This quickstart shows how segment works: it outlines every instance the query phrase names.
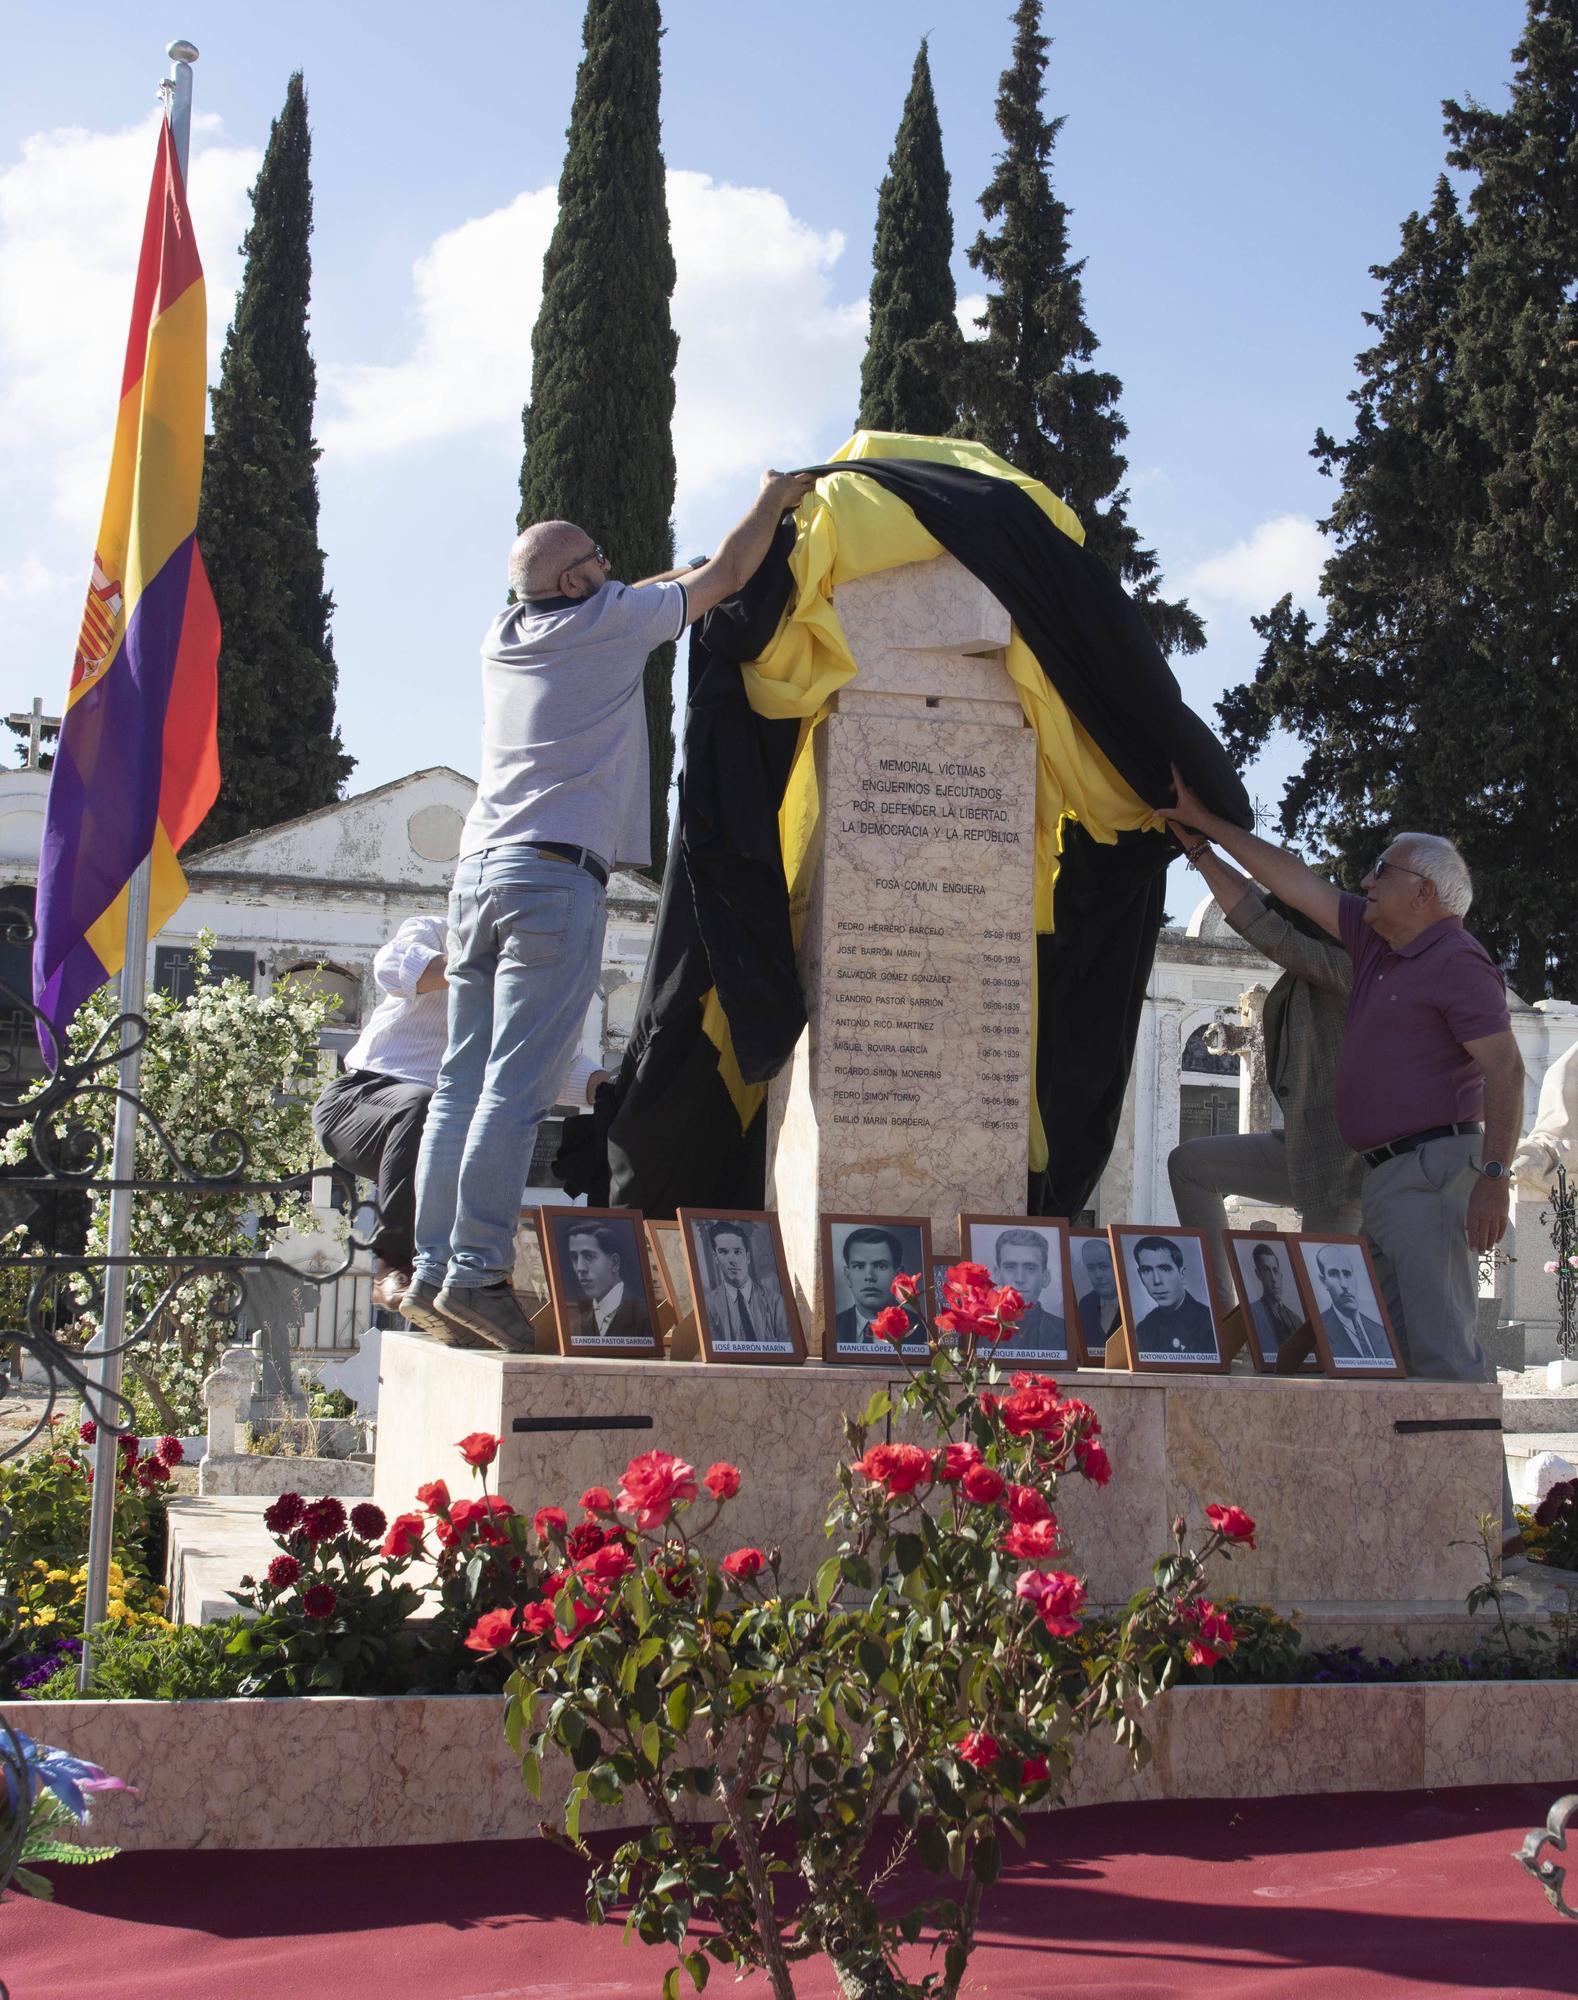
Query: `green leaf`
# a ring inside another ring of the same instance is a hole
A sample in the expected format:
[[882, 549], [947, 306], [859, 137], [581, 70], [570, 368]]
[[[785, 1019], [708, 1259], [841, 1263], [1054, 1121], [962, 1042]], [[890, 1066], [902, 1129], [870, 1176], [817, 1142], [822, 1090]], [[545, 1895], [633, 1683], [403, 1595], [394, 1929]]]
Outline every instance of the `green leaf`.
[[540, 1759], [534, 1751], [528, 1750], [521, 1754], [521, 1768], [523, 1783], [533, 1799], [541, 1800], [541, 1770]]
[[679, 1966], [668, 1968], [663, 1977], [660, 1989], [660, 2000], [679, 2000], [680, 1992], [679, 1982], [680, 1970]]
[[686, 1955], [682, 1962], [692, 1981], [694, 1988], [698, 1993], [704, 1990], [710, 1976], [710, 1966], [703, 1952], [699, 1950]]
[[901, 1572], [907, 1576], [917, 1569], [925, 1558], [925, 1545], [921, 1538], [911, 1533], [904, 1533], [895, 1537], [893, 1545], [894, 1558]]
[[687, 1729], [694, 1713], [695, 1699], [693, 1690], [688, 1682], [680, 1682], [671, 1689], [667, 1700], [666, 1711], [670, 1725], [679, 1733]]
[[890, 1414], [893, 1406], [891, 1398], [887, 1390], [879, 1389], [870, 1398], [860, 1421], [864, 1426], [869, 1427], [881, 1421]]
[[933, 1874], [941, 1874], [947, 1870], [949, 1859], [947, 1839], [939, 1823], [934, 1819], [926, 1819], [918, 1824], [915, 1830], [916, 1848], [923, 1865]]
[[836, 1555], [827, 1559], [817, 1570], [813, 1585], [814, 1596], [819, 1608], [825, 1611], [829, 1604], [840, 1580], [841, 1558]]
[[973, 1873], [987, 1887], [992, 1886], [998, 1878], [1001, 1867], [1001, 1851], [999, 1842], [994, 1835], [985, 1834], [976, 1842], [972, 1861]]
[[661, 1733], [656, 1722], [652, 1721], [645, 1724], [641, 1731], [639, 1740], [642, 1757], [654, 1770], [658, 1768], [661, 1758]]

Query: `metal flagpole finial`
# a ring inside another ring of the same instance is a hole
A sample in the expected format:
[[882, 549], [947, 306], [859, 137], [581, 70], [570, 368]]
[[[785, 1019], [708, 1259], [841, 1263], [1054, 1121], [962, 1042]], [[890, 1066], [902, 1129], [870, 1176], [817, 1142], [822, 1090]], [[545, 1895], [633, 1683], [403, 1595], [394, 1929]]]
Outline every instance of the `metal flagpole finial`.
[[166, 54], [173, 63], [191, 63], [198, 59], [199, 51], [193, 43], [184, 39], [178, 39], [167, 45]]
[[160, 87], [183, 183], [188, 177], [192, 83], [191, 63], [197, 59], [199, 51], [189, 40], [179, 39], [167, 44], [167, 54], [171, 62], [170, 76]]

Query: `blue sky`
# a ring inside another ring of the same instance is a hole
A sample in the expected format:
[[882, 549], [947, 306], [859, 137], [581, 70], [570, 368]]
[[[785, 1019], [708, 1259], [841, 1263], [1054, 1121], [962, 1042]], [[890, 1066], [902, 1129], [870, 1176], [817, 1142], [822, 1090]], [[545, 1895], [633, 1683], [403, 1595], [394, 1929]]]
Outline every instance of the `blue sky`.
[[[5, 706], [63, 694], [100, 500], [151, 150], [150, 103], [172, 33], [197, 42], [193, 194], [217, 351], [236, 282], [247, 191], [292, 67], [305, 69], [313, 122], [316, 216], [313, 336], [320, 377], [322, 531], [335, 598], [341, 724], [357, 790], [436, 761], [476, 770], [476, 642], [499, 598], [513, 521], [530, 336], [580, 43], [576, 3], [219, 6], [80, 3], [12, 9], [12, 59], [0, 76], [0, 448], [12, 473], [0, 498], [0, 601]], [[1047, 109], [1067, 118], [1054, 158], [1103, 363], [1124, 379], [1133, 520], [1208, 620], [1209, 649], [1176, 669], [1201, 713], [1255, 663], [1248, 617], [1290, 587], [1313, 607], [1321, 548], [1312, 524], [1331, 499], [1307, 452], [1317, 424], [1342, 430], [1376, 262], [1391, 257], [1403, 215], [1426, 202], [1443, 161], [1442, 96], [1503, 102], [1522, 0], [1328, 0], [1319, 9], [1219, 0], [1114, 0], [1081, 10], [1051, 0]], [[708, 548], [749, 498], [761, 465], [814, 462], [847, 435], [856, 399], [875, 200], [921, 32], [929, 32], [954, 206], [961, 294], [979, 285], [964, 256], [997, 143], [993, 96], [1012, 38], [1007, 4], [916, 8], [891, 0], [669, 0], [664, 60], [664, 135], [678, 266], [680, 547]], [[1289, 762], [1284, 748], [1251, 774], [1251, 790], [1274, 801]]]

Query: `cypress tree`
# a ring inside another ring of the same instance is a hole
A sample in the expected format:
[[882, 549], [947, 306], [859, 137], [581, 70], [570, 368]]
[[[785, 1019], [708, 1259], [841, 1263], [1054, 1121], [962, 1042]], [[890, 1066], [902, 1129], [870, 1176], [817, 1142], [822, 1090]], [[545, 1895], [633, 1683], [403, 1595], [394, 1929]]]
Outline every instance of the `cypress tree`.
[[927, 40], [922, 38], [886, 176], [879, 190], [870, 297], [870, 329], [862, 369], [857, 427], [921, 435], [942, 435], [950, 430], [958, 413], [951, 383], [916, 344], [930, 334], [944, 342], [957, 335], [956, 290], [951, 268], [953, 230], [940, 127], [929, 65]]
[[243, 241], [244, 275], [212, 399], [213, 431], [206, 454], [197, 534], [221, 618], [218, 733], [222, 788], [201, 833], [207, 847], [338, 799], [355, 760], [343, 752], [335, 719], [337, 673], [329, 630], [332, 599], [324, 587], [324, 556], [318, 541], [317, 448], [313, 438], [316, 380], [307, 329], [311, 282], [310, 135], [302, 74], [293, 74], [252, 192], [253, 220]]
[[1161, 599], [1159, 564], [1127, 520], [1126, 459], [1120, 448], [1128, 429], [1118, 409], [1123, 384], [1114, 374], [1091, 366], [1098, 343], [1084, 315], [1081, 261], [1070, 260], [1069, 209], [1053, 192], [1050, 171], [1053, 148], [1064, 119], [1048, 119], [1041, 108], [1049, 40], [1041, 31], [1042, 0], [1022, 0], [1016, 10], [1013, 61], [1000, 80], [996, 117], [1005, 145], [980, 203], [987, 223], [966, 254], [990, 284], [982, 339], [962, 344], [960, 433], [979, 439], [1063, 498], [1081, 518], [1088, 546], [1119, 574], [1165, 653], [1198, 651], [1204, 643], [1204, 627], [1186, 602]]
[[[672, 566], [675, 469], [671, 430], [677, 345], [668, 310], [675, 277], [666, 203], [659, 109], [661, 18], [657, 0], [588, 0], [555, 228], [545, 257], [542, 302], [532, 337], [532, 398], [523, 412], [524, 449], [519, 526], [557, 517], [574, 521], [607, 549], [616, 575], [631, 581]], [[668, 790], [673, 763], [673, 646], [664, 646], [647, 662], [645, 693], [650, 749], [652, 854], [659, 869], [667, 846]]]
[[1398, 830], [1440, 831], [1459, 843], [1477, 880], [1472, 924], [1527, 999], [1569, 990], [1578, 971], [1578, 917], [1550, 890], [1549, 858], [1578, 840], [1578, 791], [1570, 750], [1578, 730], [1578, 311], [1578, 0], [1532, 0], [1506, 112], [1448, 103], [1449, 164], [1475, 177], [1466, 222], [1444, 178], [1427, 215], [1404, 223], [1400, 256], [1384, 268], [1375, 342], [1359, 356], [1353, 437], [1341, 445], [1318, 433], [1314, 455], [1342, 489], [1324, 529], [1338, 544], [1322, 575], [1323, 630], [1284, 600], [1255, 625], [1268, 644], [1255, 680], [1219, 705], [1234, 749], [1249, 755], [1280, 725], [1298, 735], [1308, 754], [1283, 798], [1283, 831], [1316, 840], [1351, 882]]

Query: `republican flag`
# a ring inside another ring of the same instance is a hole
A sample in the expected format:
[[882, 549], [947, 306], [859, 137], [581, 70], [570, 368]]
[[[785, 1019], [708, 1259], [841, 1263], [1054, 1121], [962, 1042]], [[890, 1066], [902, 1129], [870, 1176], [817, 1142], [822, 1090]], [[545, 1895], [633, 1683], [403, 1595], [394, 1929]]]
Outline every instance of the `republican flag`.
[[33, 984], [46, 1060], [56, 1061], [50, 1027], [63, 1032], [80, 1003], [123, 966], [129, 883], [144, 858], [152, 857], [149, 935], [155, 935], [187, 895], [186, 878], [175, 856], [214, 803], [219, 780], [216, 734], [218, 615], [195, 540], [205, 429], [207, 301], [183, 180], [168, 123], [163, 121], [143, 237], [107, 492], [48, 795], [38, 882]]

